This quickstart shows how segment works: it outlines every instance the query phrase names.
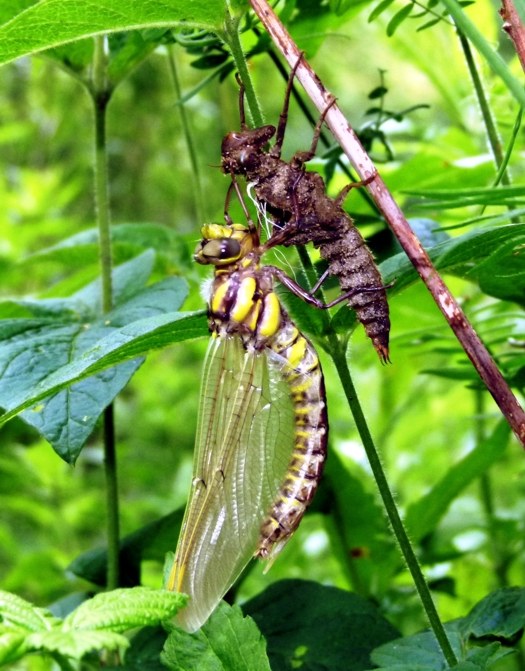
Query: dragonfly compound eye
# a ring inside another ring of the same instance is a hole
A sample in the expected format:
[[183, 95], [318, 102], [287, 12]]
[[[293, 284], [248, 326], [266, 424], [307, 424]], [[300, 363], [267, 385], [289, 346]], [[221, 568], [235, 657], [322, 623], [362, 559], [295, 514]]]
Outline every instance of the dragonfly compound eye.
[[241, 246], [238, 240], [229, 238], [221, 238], [212, 240], [204, 240], [197, 246], [194, 257], [197, 262], [202, 264], [225, 265], [233, 262], [238, 259], [241, 252]]

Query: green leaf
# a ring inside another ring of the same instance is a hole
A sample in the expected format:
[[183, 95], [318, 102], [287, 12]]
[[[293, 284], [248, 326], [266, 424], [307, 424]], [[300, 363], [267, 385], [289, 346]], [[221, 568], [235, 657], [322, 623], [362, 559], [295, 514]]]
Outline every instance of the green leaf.
[[432, 531], [438, 524], [450, 505], [462, 490], [487, 471], [491, 465], [501, 458], [507, 446], [510, 430], [507, 422], [502, 420], [496, 427], [491, 435], [457, 463], [452, 466], [441, 480], [433, 484], [432, 489], [424, 496], [410, 506], [407, 511], [405, 521], [411, 537], [415, 542], [419, 541]]
[[245, 617], [238, 606], [230, 606], [222, 601], [212, 616], [202, 628], [193, 634], [189, 634], [176, 627], [171, 631], [165, 645], [161, 660], [171, 671], [271, 671], [266, 652], [265, 641], [253, 620], [249, 617]]
[[49, 630], [55, 622], [55, 619], [50, 616], [49, 612], [36, 607], [32, 604], [18, 596], [9, 592], [4, 591], [0, 591], [0, 620], [3, 625], [24, 632], [33, 632]]
[[368, 22], [372, 22], [374, 20], [379, 16], [389, 7], [393, 4], [395, 0], [381, 0], [375, 8], [373, 9], [368, 18]]
[[31, 6], [0, 27], [0, 64], [6, 63], [17, 58], [79, 39], [103, 33], [155, 27], [171, 28], [178, 24], [183, 24], [185, 28], [196, 27], [215, 32], [221, 28], [225, 10], [223, 1], [195, 0], [186, 3], [179, 0], [165, 0], [161, 3], [150, 0], [99, 0], [95, 3], [89, 3], [82, 0], [42, 0], [38, 4]]
[[[34, 403], [31, 398], [43, 399], [47, 394], [39, 393], [49, 376], [56, 377], [58, 371], [83, 362], [83, 355], [96, 351], [100, 342], [118, 332], [122, 328], [148, 317], [165, 313], [171, 308], [178, 308], [186, 295], [186, 284], [178, 278], [170, 278], [149, 287], [144, 287], [153, 266], [154, 256], [152, 252], [147, 252], [115, 269], [113, 276], [116, 308], [106, 315], [102, 315], [99, 281], [95, 281], [74, 295], [70, 300], [20, 301], [19, 306], [33, 313], [34, 317], [0, 320], [0, 404], [7, 410], [20, 412]], [[63, 378], [59, 393], [23, 413], [22, 418], [48, 440], [60, 456], [69, 462], [74, 462], [101, 413], [126, 384], [142, 361], [136, 359], [111, 370], [98, 370], [98, 374], [65, 390], [67, 380]]]
[[[139, 255], [146, 249], [155, 249], [155, 265], [166, 271], [171, 270], [173, 266], [189, 266], [189, 256], [185, 239], [174, 230], [154, 223], [125, 223], [112, 225], [111, 230], [112, 252], [115, 263], [121, 263]], [[98, 229], [91, 228], [71, 236], [50, 247], [40, 249], [36, 252], [26, 257], [21, 263], [25, 266], [44, 261], [58, 261], [68, 268], [83, 267], [90, 263], [99, 264], [99, 240]]]
[[275, 671], [294, 668], [315, 669], [329, 669], [333, 671], [359, 671], [370, 669], [370, 653], [377, 646], [395, 637], [398, 633], [369, 601], [359, 596], [339, 589], [301, 580], [285, 580], [273, 584], [261, 594], [243, 605], [243, 610], [253, 618], [266, 638], [271, 666]]
[[525, 589], [520, 587], [506, 587], [493, 592], [480, 601], [470, 612], [464, 620], [464, 627], [467, 632], [477, 637], [484, 637], [488, 636], [511, 639], [525, 627]]
[[98, 594], [82, 604], [63, 620], [63, 631], [84, 630], [107, 630], [121, 633], [139, 626], [151, 626], [172, 618], [185, 605], [187, 598], [183, 595], [163, 590], [156, 590], [144, 587], [136, 587], [128, 589], [118, 589]]
[[[493, 290], [498, 292], [497, 298], [522, 301], [525, 294], [525, 264], [519, 262], [525, 243], [525, 224], [512, 224], [505, 226], [500, 226], [474, 230], [426, 249], [439, 272], [448, 272], [474, 282], [484, 280], [484, 289], [488, 292]], [[385, 283], [395, 282], [389, 292], [393, 294], [407, 286], [419, 277], [404, 253], [389, 258], [379, 266]]]
[[402, 22], [406, 20], [410, 16], [413, 7], [411, 3], [401, 8], [392, 18], [388, 23], [386, 29], [386, 33], [389, 37], [393, 36], [395, 32]]
[[27, 637], [27, 644], [30, 649], [37, 651], [55, 652], [74, 659], [80, 659], [89, 652], [105, 650], [123, 650], [129, 646], [129, 640], [120, 634], [112, 631], [66, 631], [57, 628], [50, 631], [34, 633]]
[[28, 651], [28, 647], [26, 643], [26, 634], [15, 632], [1, 625], [0, 626], [0, 665], [4, 666], [12, 663], [24, 656]]
[[[381, 671], [441, 671], [447, 667], [441, 650], [433, 633], [428, 631], [391, 641], [375, 649], [371, 655], [372, 661], [380, 667]], [[462, 644], [460, 635], [456, 627], [446, 626], [447, 636], [458, 659]]]
[[0, 426], [22, 412], [26, 408], [72, 384], [120, 363], [125, 360], [138, 357], [153, 349], [161, 348], [180, 341], [201, 336], [207, 333], [205, 314], [200, 313], [168, 313], [144, 319], [115, 330], [108, 336], [102, 338], [83, 353], [80, 358], [65, 365], [41, 380], [34, 388], [17, 393], [6, 406], [9, 411], [0, 417]]
[[114, 667], [115, 671], [148, 671], [160, 671], [165, 668], [159, 662], [160, 656], [167, 637], [167, 633], [165, 628], [161, 626], [155, 627], [143, 627], [139, 631], [131, 640], [129, 649], [126, 652], [124, 669], [121, 667]]

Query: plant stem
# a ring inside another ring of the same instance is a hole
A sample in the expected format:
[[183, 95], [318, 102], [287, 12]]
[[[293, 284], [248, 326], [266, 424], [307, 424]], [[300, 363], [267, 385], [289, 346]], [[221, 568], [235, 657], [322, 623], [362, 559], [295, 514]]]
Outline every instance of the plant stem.
[[228, 45], [232, 54], [239, 75], [245, 89], [245, 95], [248, 109], [251, 116], [251, 120], [254, 127], [258, 127], [262, 126], [264, 122], [262, 113], [249, 72], [245, 55], [241, 44], [239, 30], [240, 17], [234, 17], [228, 16], [225, 22], [225, 30], [222, 36], [224, 40]]
[[[328, 329], [329, 334], [325, 348], [331, 356], [337, 371], [358, 431], [364, 447], [390, 523], [413, 580], [429, 622], [447, 663], [451, 667], [458, 663], [442, 624], [431, 596], [430, 591], [420, 567], [397, 508], [376, 448], [374, 443], [353, 383], [345, 355], [346, 347], [346, 340], [342, 341], [332, 332]], [[308, 278], [312, 278], [313, 268], [310, 257], [304, 247], [299, 247], [298, 251], [301, 262]], [[326, 315], [326, 325], [329, 325], [330, 317], [324, 309], [321, 314]]]
[[[481, 112], [487, 134], [488, 139], [497, 169], [502, 165], [504, 158], [501, 139], [489, 104], [481, 78], [479, 74], [469, 42], [465, 36], [458, 30], [458, 35], [472, 81]], [[510, 180], [507, 170], [501, 175], [501, 182], [506, 185], [510, 185]]]
[[[95, 136], [95, 154], [94, 171], [96, 214], [99, 237], [99, 257], [101, 276], [102, 312], [107, 314], [113, 307], [112, 284], [112, 256], [110, 226], [106, 131], [106, 119], [107, 107], [111, 93], [106, 80], [106, 67], [105, 38], [100, 36], [95, 38], [95, 53], [94, 60], [92, 97], [94, 104]], [[107, 539], [108, 551], [106, 587], [114, 590], [119, 584], [119, 511], [116, 448], [113, 403], [104, 411], [103, 420], [104, 462], [106, 485], [107, 517]]]
[[457, 664], [457, 659], [441, 622], [427, 584], [418, 562], [411, 543], [404, 527], [371, 435], [350, 374], [344, 350], [334, 334], [332, 341], [334, 346], [331, 352], [332, 357], [364, 447], [389, 520], [396, 538], [413, 580], [429, 622], [447, 663], [451, 667]]
[[177, 69], [177, 64], [175, 59], [173, 46], [168, 46], [168, 63], [178, 104], [182, 126], [190, 161], [192, 173], [195, 215], [198, 222], [203, 223], [205, 219], [203, 208], [204, 197], [203, 197], [199, 166], [193, 140], [193, 134], [191, 130], [185, 106], [181, 101], [182, 95]]

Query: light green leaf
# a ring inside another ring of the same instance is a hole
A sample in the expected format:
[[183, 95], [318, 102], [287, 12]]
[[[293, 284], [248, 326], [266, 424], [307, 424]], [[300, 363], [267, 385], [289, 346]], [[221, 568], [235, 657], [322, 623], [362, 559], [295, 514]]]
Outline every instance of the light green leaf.
[[424, 496], [408, 508], [406, 516], [406, 524], [412, 538], [415, 542], [419, 541], [435, 528], [451, 504], [461, 491], [490, 468], [492, 464], [501, 458], [507, 445], [510, 431], [508, 423], [502, 420], [496, 427], [492, 434], [462, 459], [448, 470], [444, 477], [433, 485], [428, 494]]
[[213, 615], [201, 629], [192, 635], [176, 628], [172, 630], [165, 645], [161, 659], [166, 666], [173, 671], [271, 671], [266, 652], [266, 644], [254, 621], [249, 617], [245, 617], [238, 606], [230, 606], [222, 601]]
[[57, 652], [64, 656], [79, 660], [90, 651], [113, 650], [125, 650], [129, 645], [129, 640], [121, 634], [111, 631], [66, 631], [57, 628], [47, 632], [38, 632], [27, 637], [27, 645], [31, 650]]
[[108, 630], [121, 633], [133, 628], [141, 626], [151, 626], [172, 618], [187, 601], [186, 597], [176, 593], [163, 590], [156, 590], [144, 587], [135, 587], [128, 589], [118, 589], [98, 594], [82, 604], [74, 611], [64, 619], [63, 627], [64, 631], [81, 630]]
[[443, 4], [447, 9], [459, 30], [463, 33], [466, 38], [471, 41], [479, 52], [486, 60], [493, 72], [501, 78], [520, 105], [525, 107], [525, 91], [523, 87], [523, 83], [513, 76], [505, 61], [486, 39], [477, 27], [469, 18], [457, 0], [442, 0]]
[[0, 27], [0, 64], [6, 63], [17, 58], [86, 37], [109, 32], [124, 31], [140, 28], [163, 27], [170, 28], [178, 24], [188, 28], [196, 27], [211, 31], [220, 29], [224, 15], [224, 3], [219, 0], [193, 0], [189, 3], [178, 0], [164, 0], [160, 2], [153, 0], [99, 0], [91, 3], [84, 0], [42, 0], [38, 4], [31, 6]]
[[0, 591], [0, 619], [3, 625], [20, 631], [33, 632], [49, 630], [57, 621], [46, 611], [37, 607], [13, 593], [4, 591]]
[[26, 642], [26, 635], [9, 629], [0, 625], [0, 665], [5, 665], [13, 662], [21, 658], [28, 650]]

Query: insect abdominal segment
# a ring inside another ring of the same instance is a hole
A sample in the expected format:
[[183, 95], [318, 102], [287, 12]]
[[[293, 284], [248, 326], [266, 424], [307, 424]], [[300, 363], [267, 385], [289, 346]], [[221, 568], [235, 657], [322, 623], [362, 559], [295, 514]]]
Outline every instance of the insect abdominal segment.
[[273, 561], [296, 529], [316, 491], [325, 459], [328, 427], [323, 376], [316, 350], [295, 326], [279, 302], [274, 286], [277, 269], [259, 263], [264, 247], [260, 245], [258, 231], [252, 226], [210, 224], [202, 227], [203, 238], [194, 254], [197, 262], [216, 266], [208, 308], [211, 338], [204, 369], [194, 463], [194, 477], [173, 566], [167, 588], [190, 594], [191, 602], [178, 614], [178, 623], [190, 632], [201, 626], [253, 556]]

